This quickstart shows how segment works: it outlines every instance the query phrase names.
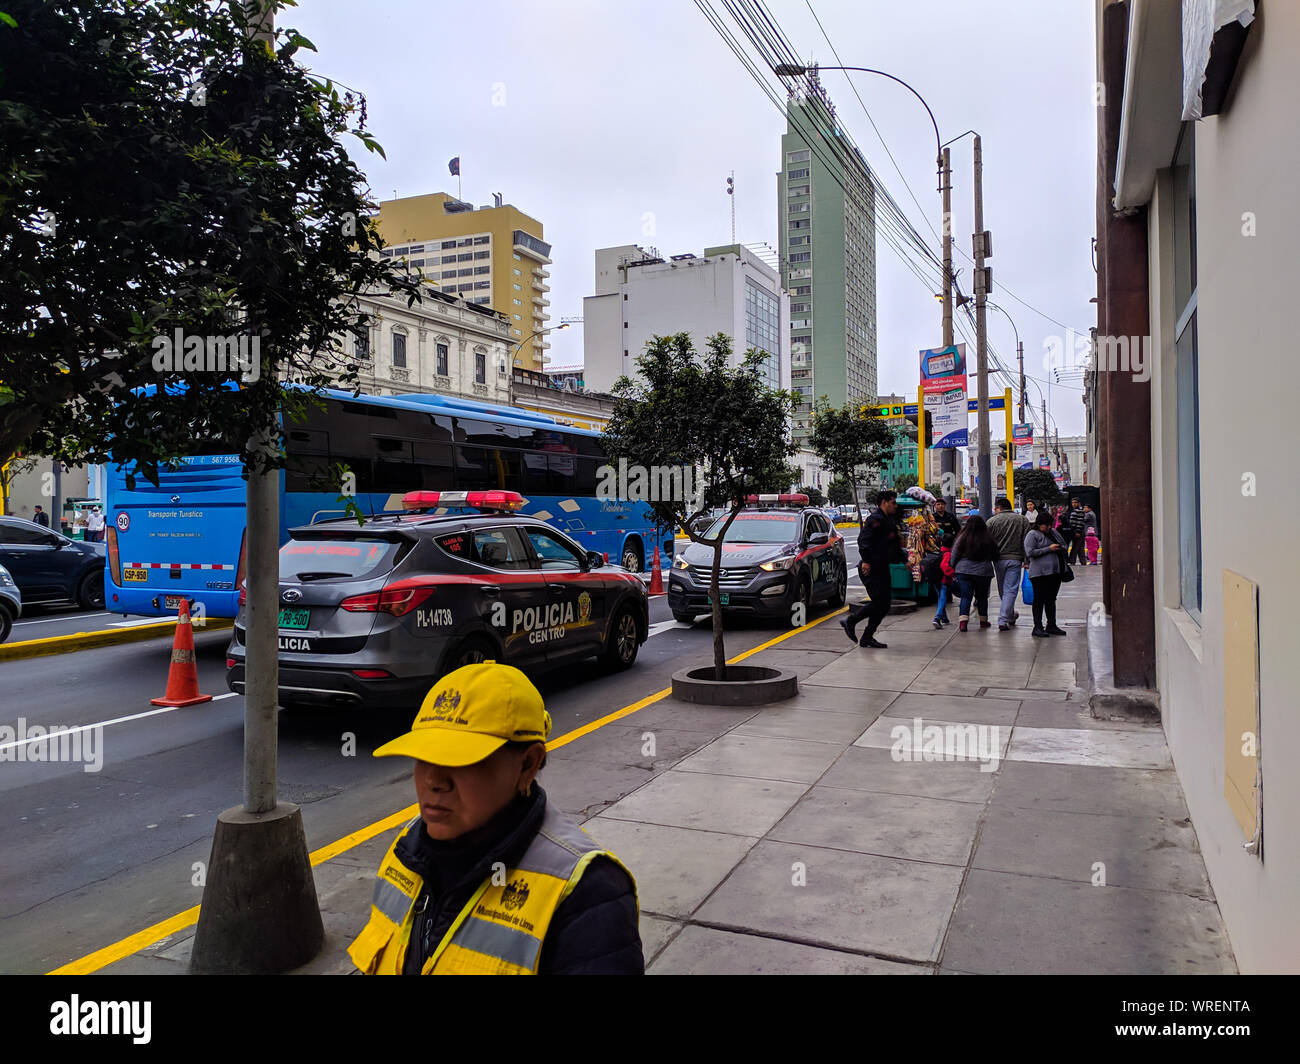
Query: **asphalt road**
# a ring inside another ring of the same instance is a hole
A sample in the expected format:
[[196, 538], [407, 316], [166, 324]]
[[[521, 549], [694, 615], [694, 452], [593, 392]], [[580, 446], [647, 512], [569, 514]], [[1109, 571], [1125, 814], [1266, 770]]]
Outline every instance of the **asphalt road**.
[[[222, 810], [242, 803], [243, 698], [226, 691], [223, 666], [229, 632], [195, 633], [199, 687], [215, 701], [181, 709], [160, 709], [148, 703], [165, 689], [171, 640], [162, 639], [0, 664], [0, 725], [102, 725], [102, 749], [83, 746], [83, 761], [101, 760], [99, 771], [87, 772], [84, 763], [0, 762], [0, 973], [44, 973], [191, 907], [202, 899], [194, 868], [209, 858], [214, 821]], [[366, 715], [343, 709], [286, 712], [280, 715], [278, 795], [302, 806], [309, 848], [316, 849], [397, 811], [413, 802], [409, 764], [403, 759], [373, 759], [373, 749], [410, 726], [410, 713]], [[631, 670], [607, 675], [593, 662], [536, 677], [559, 736], [667, 687], [676, 669], [711, 660], [711, 631], [706, 618], [691, 627], [674, 622], [663, 597], [651, 599], [651, 635]], [[726, 647], [729, 658], [780, 634], [781, 625], [729, 620]], [[847, 552], [851, 575], [858, 553], [850, 540]], [[355, 753], [344, 753], [348, 735], [355, 735]]]

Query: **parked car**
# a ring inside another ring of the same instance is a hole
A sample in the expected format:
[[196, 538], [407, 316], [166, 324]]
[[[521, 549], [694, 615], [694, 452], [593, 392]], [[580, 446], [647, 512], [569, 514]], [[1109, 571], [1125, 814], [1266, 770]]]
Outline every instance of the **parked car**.
[[[727, 532], [722, 548], [724, 569], [719, 573], [719, 597], [723, 612], [789, 620], [794, 603], [803, 602], [806, 615], [819, 602], [836, 609], [844, 604], [847, 591], [847, 571], [843, 539], [820, 509], [810, 507], [804, 494], [752, 495]], [[693, 542], [676, 552], [669, 578], [668, 597], [671, 613], [680, 622], [691, 622], [698, 615], [709, 612], [713, 549]], [[708, 535], [720, 534], [722, 517]]]
[[14, 621], [22, 615], [22, 600], [21, 593], [11, 575], [4, 566], [0, 564], [0, 643], [4, 642], [11, 632]]
[[[631, 667], [648, 635], [648, 596], [640, 577], [586, 550], [554, 527], [516, 513], [524, 499], [514, 492], [416, 492], [403, 496], [409, 512], [372, 517], [360, 527], [354, 519], [328, 520], [293, 528], [279, 555], [279, 696], [280, 704], [384, 709], [418, 705], [438, 677], [456, 667], [487, 660], [514, 665], [527, 672], [597, 657], [612, 670]], [[227, 684], [233, 692], [245, 692], [246, 616], [243, 589], [227, 657]]]
[[53, 602], [74, 602], [86, 609], [102, 609], [104, 605], [105, 543], [77, 541], [26, 519], [0, 516], [0, 564], [7, 568], [27, 604]]

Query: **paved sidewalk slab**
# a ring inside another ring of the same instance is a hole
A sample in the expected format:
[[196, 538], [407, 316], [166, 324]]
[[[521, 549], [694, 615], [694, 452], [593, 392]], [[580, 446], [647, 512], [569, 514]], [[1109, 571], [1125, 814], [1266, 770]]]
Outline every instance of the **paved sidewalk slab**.
[[663, 952], [649, 970], [649, 974], [703, 975], [792, 974], [835, 975], [893, 975], [930, 974], [930, 969], [924, 966], [904, 964], [841, 951], [815, 947], [752, 934], [743, 934], [690, 925]]

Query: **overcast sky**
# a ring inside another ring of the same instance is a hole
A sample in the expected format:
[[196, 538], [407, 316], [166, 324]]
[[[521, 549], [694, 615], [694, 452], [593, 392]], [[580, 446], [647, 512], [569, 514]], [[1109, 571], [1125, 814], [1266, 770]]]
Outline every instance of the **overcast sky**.
[[[279, 18], [315, 42], [318, 54], [300, 53], [315, 71], [366, 93], [370, 128], [388, 155], [358, 157], [377, 198], [457, 190], [446, 163], [460, 156], [464, 198], [481, 205], [494, 193], [542, 221], [553, 252], [551, 320], [582, 315], [582, 297], [593, 293], [593, 249], [626, 243], [653, 245], [667, 256], [731, 242], [726, 175], [736, 172], [737, 241], [777, 243], [776, 181], [784, 119], [691, 0], [303, 0]], [[1047, 392], [1046, 344], [1070, 327], [1085, 333], [1096, 318], [1090, 240], [1094, 230], [1095, 166], [1093, 2], [1083, 0], [810, 0], [843, 64], [881, 68], [912, 84], [934, 110], [944, 141], [974, 127], [983, 137], [986, 228], [994, 233], [994, 300], [1010, 313], [1025, 344], [1025, 371]], [[904, 88], [876, 75], [826, 72], [822, 79], [846, 128], [912, 222], [937, 250], [939, 197], [935, 187], [933, 131], [922, 107]], [[880, 392], [915, 393], [919, 349], [940, 345], [939, 303], [879, 237], [877, 241], [878, 373]], [[954, 233], [961, 287], [969, 294], [972, 217], [971, 137], [954, 144]], [[802, 57], [836, 64], [805, 0], [768, 0], [771, 12]], [[1077, 374], [1050, 388], [1050, 408], [1062, 435], [1080, 434], [1085, 423]], [[554, 365], [582, 362], [581, 328], [550, 333]], [[989, 339], [1008, 366], [1014, 366], [1015, 340], [1005, 316], [989, 311]], [[898, 166], [892, 163], [845, 78], [853, 81]], [[1001, 417], [994, 414], [993, 436], [1001, 437]]]

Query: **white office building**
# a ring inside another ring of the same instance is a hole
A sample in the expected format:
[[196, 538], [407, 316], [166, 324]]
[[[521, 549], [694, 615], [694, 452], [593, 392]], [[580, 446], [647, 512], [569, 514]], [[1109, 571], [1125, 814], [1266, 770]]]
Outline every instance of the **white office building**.
[[625, 245], [595, 251], [595, 294], [584, 298], [585, 387], [590, 391], [609, 392], [620, 375], [636, 375], [636, 361], [654, 335], [690, 333], [697, 350], [703, 352], [709, 336], [721, 331], [733, 339], [733, 364], [738, 364], [750, 347], [766, 351], [765, 373], [771, 387], [790, 387], [789, 295], [781, 288], [779, 274], [741, 245], [706, 248], [702, 257], [686, 254], [663, 259], [654, 248]]

